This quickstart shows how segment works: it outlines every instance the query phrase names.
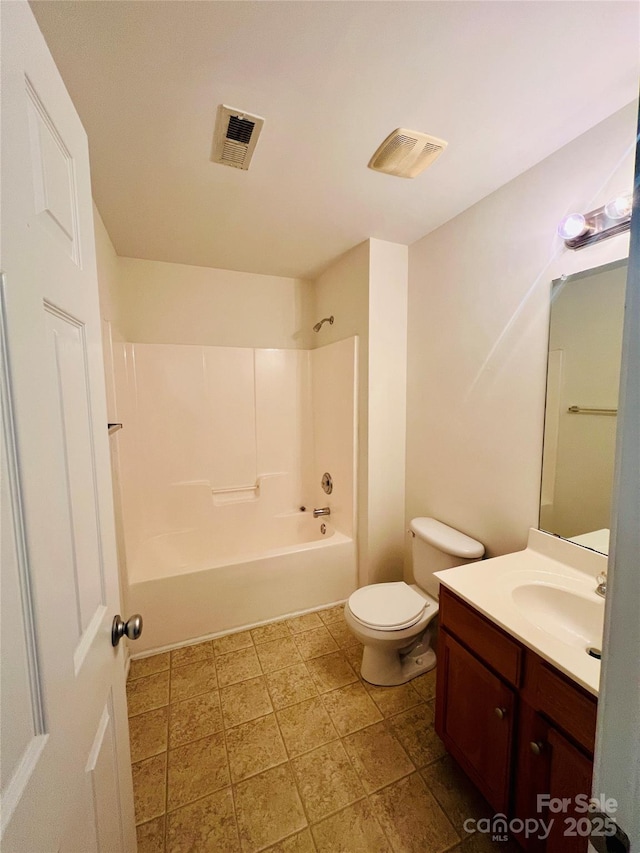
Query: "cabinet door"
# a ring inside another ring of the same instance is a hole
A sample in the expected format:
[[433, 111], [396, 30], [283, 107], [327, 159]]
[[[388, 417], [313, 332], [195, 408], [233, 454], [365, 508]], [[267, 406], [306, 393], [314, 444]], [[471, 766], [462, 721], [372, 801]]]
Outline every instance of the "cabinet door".
[[497, 812], [507, 813], [509, 801], [509, 783], [514, 724], [515, 693], [443, 629], [440, 633], [438, 695], [436, 718], [436, 729], [448, 749]]
[[[567, 808], [555, 816], [545, 849], [546, 853], [586, 853], [588, 846], [589, 825], [588, 816], [582, 805], [591, 794], [593, 762], [552, 727], [547, 738], [551, 755], [550, 766], [549, 793], [553, 799], [559, 801], [564, 799], [568, 804]], [[580, 794], [580, 800], [576, 805], [576, 799]]]
[[591, 793], [592, 761], [559, 732], [541, 715], [522, 702], [520, 713], [520, 726], [516, 802], [516, 816], [524, 820], [531, 819], [543, 822], [545, 827], [552, 823], [546, 839], [547, 831], [533, 833], [528, 839], [518, 835], [519, 842], [529, 851], [540, 853], [586, 853], [588, 847], [586, 811], [581, 811]]

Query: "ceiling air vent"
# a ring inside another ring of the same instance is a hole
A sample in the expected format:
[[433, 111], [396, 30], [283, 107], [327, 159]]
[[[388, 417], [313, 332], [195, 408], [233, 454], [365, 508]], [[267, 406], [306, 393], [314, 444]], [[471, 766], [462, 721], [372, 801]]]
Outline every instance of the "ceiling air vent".
[[264, 122], [263, 118], [221, 104], [218, 108], [211, 158], [213, 162], [244, 170], [248, 169], [254, 151]]
[[445, 141], [420, 132], [399, 128], [391, 133], [378, 148], [368, 164], [369, 168], [399, 177], [410, 178], [415, 177], [432, 164], [449, 144]]

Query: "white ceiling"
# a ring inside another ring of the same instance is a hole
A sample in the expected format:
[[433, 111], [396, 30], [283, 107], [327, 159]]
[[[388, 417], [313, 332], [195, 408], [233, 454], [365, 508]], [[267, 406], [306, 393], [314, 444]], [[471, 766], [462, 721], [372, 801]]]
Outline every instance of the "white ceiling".
[[[369, 236], [409, 244], [510, 180], [637, 97], [639, 73], [640, 4], [615, 0], [512, 2], [379, 2], [372, 0], [357, 2], [262, 2], [63, 0], [31, 3], [90, 139], [94, 197], [119, 255], [288, 276], [312, 277], [335, 257]], [[412, 181], [367, 170], [369, 157], [388, 132], [400, 126], [445, 138], [450, 146], [430, 169]], [[265, 125], [248, 173], [209, 162], [216, 108], [221, 102], [265, 117]]]

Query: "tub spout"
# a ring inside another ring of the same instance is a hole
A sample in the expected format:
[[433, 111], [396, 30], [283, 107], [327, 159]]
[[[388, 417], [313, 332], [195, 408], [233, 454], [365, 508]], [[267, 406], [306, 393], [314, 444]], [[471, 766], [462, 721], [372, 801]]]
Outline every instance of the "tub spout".
[[314, 518], [325, 516], [330, 516], [330, 507], [325, 507], [323, 508], [314, 508], [313, 513]]

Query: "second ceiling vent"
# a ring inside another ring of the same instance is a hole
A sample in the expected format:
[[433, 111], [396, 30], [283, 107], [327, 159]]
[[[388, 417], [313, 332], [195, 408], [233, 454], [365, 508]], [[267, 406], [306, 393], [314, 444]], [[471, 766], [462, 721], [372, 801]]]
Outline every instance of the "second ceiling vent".
[[445, 141], [420, 132], [399, 128], [391, 133], [378, 148], [369, 162], [368, 167], [374, 170], [405, 178], [414, 178], [435, 161], [449, 144]]
[[264, 122], [263, 118], [223, 105], [219, 105], [217, 114], [211, 158], [213, 162], [244, 170], [248, 169], [252, 157]]

